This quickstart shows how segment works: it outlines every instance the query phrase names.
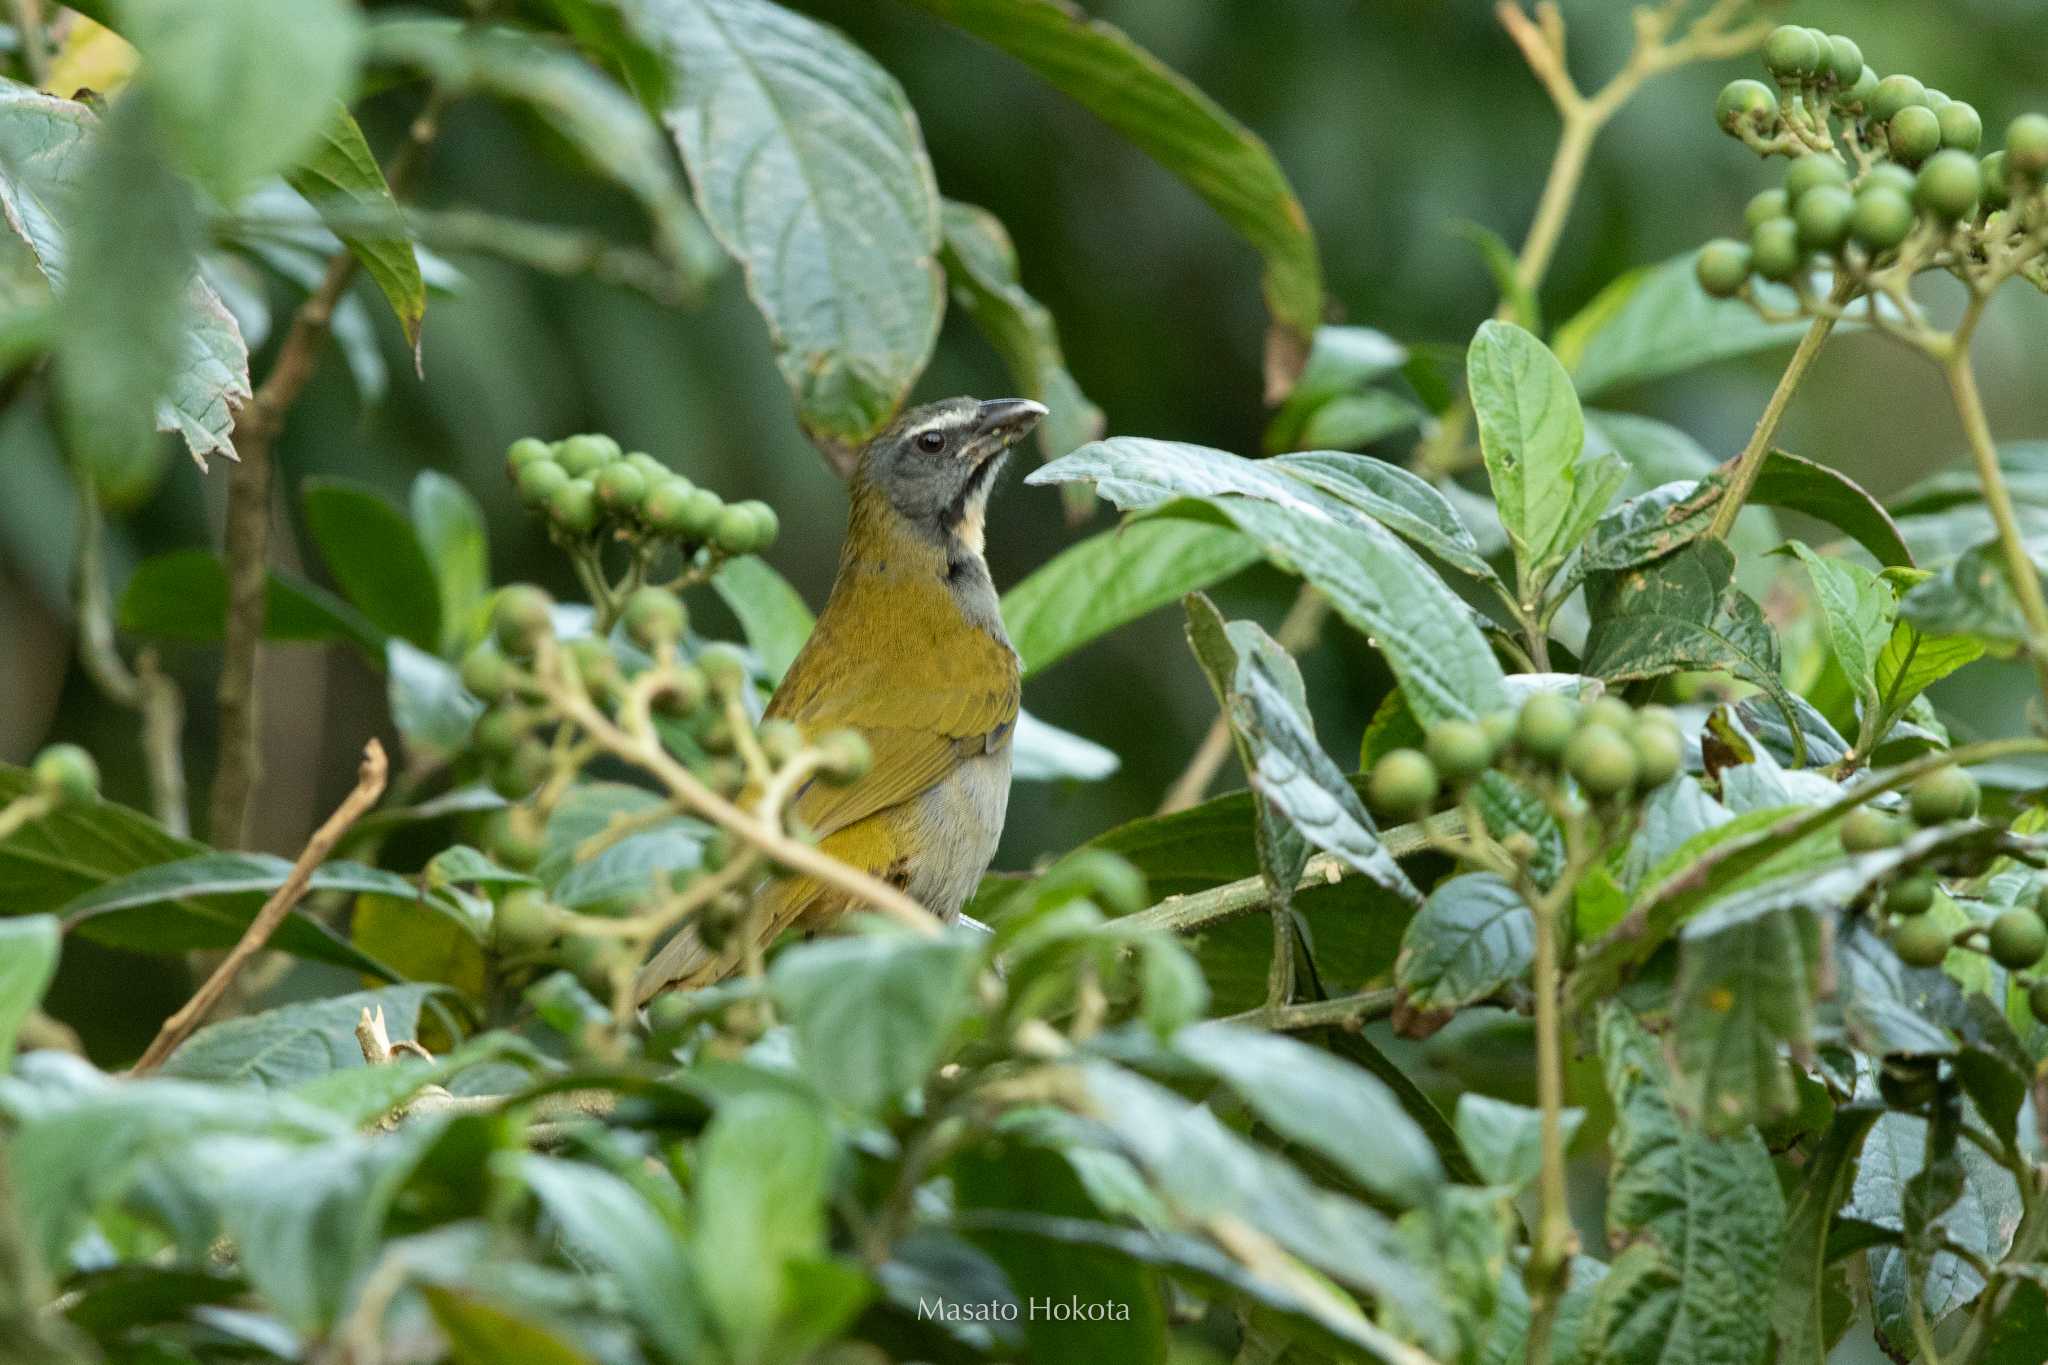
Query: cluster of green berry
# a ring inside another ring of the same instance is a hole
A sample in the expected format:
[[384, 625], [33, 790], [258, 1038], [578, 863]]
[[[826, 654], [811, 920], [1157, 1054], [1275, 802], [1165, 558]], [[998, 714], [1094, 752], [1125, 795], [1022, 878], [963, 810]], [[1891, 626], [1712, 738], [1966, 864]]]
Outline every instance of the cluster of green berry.
[[[2009, 971], [2026, 972], [2038, 966], [2048, 954], [2048, 886], [2032, 901], [2003, 908], [1988, 924], [1974, 923], [1955, 933], [1945, 927], [1932, 914], [1940, 884], [1933, 869], [1913, 868], [1886, 885], [1878, 906], [1889, 919], [1892, 947], [1902, 962], [1917, 968], [1939, 967], [1953, 948], [1983, 952]], [[1907, 811], [1914, 826], [1929, 827], [1972, 818], [1978, 811], [1980, 792], [1975, 780], [1964, 770], [1948, 766], [1921, 777], [1907, 790]], [[1899, 847], [1907, 835], [1906, 821], [1865, 804], [1847, 815], [1839, 828], [1839, 837], [1844, 850], [1855, 855]], [[2048, 1024], [2048, 976], [2031, 982], [2028, 1000], [2035, 1017]]]
[[[1989, 215], [2037, 200], [2048, 165], [2048, 116], [2029, 112], [2010, 123], [2004, 150], [1979, 157], [1985, 127], [1976, 109], [1902, 73], [1879, 79], [1851, 39], [1789, 24], [1772, 32], [1762, 54], [1777, 88], [1745, 77], [1723, 88], [1715, 106], [1719, 126], [1760, 152], [1792, 157], [1782, 188], [1758, 193], [1747, 208], [1748, 240], [1716, 239], [1701, 250], [1696, 267], [1701, 287], [1718, 298], [1741, 295], [1754, 275], [1770, 281], [1794, 281], [1822, 255], [1854, 274], [1896, 262], [1918, 228], [1931, 251], [1961, 225], [1983, 225], [2003, 237], [2012, 223], [1989, 224]], [[1834, 118], [1856, 169], [1836, 149]]]
[[550, 444], [532, 436], [515, 441], [508, 449], [505, 466], [525, 506], [546, 517], [561, 537], [575, 541], [608, 532], [621, 539], [680, 542], [688, 555], [700, 546], [722, 555], [754, 554], [771, 546], [779, 533], [779, 519], [768, 504], [752, 500], [728, 504], [713, 491], [696, 486], [645, 452], [625, 453], [611, 436], [583, 433]]
[[74, 744], [60, 743], [46, 747], [38, 753], [31, 766], [31, 775], [36, 791], [53, 800], [61, 802], [82, 803], [92, 800], [98, 795], [100, 777], [96, 762], [86, 750]]
[[1564, 770], [1586, 794], [1600, 801], [1618, 801], [1671, 780], [1683, 767], [1683, 741], [1674, 715], [1661, 705], [1634, 708], [1617, 698], [1607, 696], [1586, 705], [1555, 691], [1530, 695], [1518, 709], [1491, 713], [1474, 722], [1446, 720], [1428, 728], [1422, 749], [1402, 748], [1385, 753], [1373, 766], [1366, 789], [1370, 804], [1381, 816], [1401, 822], [1420, 818], [1435, 808], [1447, 787], [1457, 793], [1492, 768]]

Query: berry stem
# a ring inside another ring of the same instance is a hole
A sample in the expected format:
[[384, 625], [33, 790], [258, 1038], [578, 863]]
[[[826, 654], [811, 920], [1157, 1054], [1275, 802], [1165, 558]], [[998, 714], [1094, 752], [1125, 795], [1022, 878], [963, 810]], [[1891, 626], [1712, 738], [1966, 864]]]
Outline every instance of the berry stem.
[[[1797, 388], [1821, 350], [1834, 325], [1834, 317], [1824, 313], [1814, 319], [1795, 350], [1743, 451], [1724, 468], [1729, 469], [1728, 481], [1707, 534], [1712, 538], [1725, 539], [1756, 481], [1781, 420]], [[1835, 302], [1842, 302], [1846, 285], [1836, 287]]]
[[2044, 697], [2048, 697], [2048, 600], [2044, 600], [2039, 574], [2027, 550], [1978, 390], [1968, 348], [1969, 334], [1981, 313], [1984, 295], [1977, 295], [1959, 328], [1943, 367], [1971, 452], [1987, 506], [1993, 518], [2012, 587], [2028, 631], [2027, 651], [2042, 682]]

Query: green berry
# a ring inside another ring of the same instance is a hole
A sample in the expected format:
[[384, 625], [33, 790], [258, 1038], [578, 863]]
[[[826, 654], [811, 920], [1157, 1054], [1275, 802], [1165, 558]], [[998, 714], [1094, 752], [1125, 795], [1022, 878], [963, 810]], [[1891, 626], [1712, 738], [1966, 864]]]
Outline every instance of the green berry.
[[557, 950], [557, 960], [589, 989], [609, 999], [614, 985], [614, 972], [630, 967], [629, 950], [623, 940], [608, 934], [572, 934], [565, 937]]
[[1875, 123], [1886, 123], [1901, 110], [1910, 107], [1926, 107], [1926, 93], [1924, 85], [1916, 78], [1903, 74], [1884, 77], [1871, 94], [1866, 107], [1867, 116]]
[[1946, 93], [1931, 87], [1927, 87], [1924, 93], [1925, 105], [1931, 110], [1936, 112], [1954, 102]]
[[1746, 129], [1758, 134], [1767, 134], [1775, 124], [1779, 115], [1779, 102], [1774, 92], [1763, 83], [1752, 79], [1744, 78], [1730, 81], [1717, 97], [1715, 114], [1718, 125], [1732, 135]]
[[708, 697], [709, 684], [701, 669], [686, 664], [672, 671], [667, 684], [654, 700], [665, 715], [689, 715], [699, 709]]
[[780, 527], [779, 518], [771, 506], [760, 500], [749, 500], [740, 504], [752, 518], [755, 524], [753, 544], [753, 551], [758, 553], [772, 546], [779, 536]]
[[1789, 215], [1790, 209], [1789, 200], [1784, 188], [1772, 188], [1761, 191], [1750, 199], [1745, 209], [1745, 227], [1752, 228], [1761, 221]]
[[648, 483], [639, 508], [639, 517], [645, 524], [661, 534], [675, 536], [683, 534], [682, 511], [685, 501], [695, 491], [695, 485], [677, 475]]
[[561, 911], [549, 901], [540, 889], [532, 887], [518, 887], [509, 892], [496, 906], [492, 920], [493, 938], [500, 951], [510, 953], [534, 952], [545, 948], [553, 942], [559, 931]]
[[529, 871], [538, 864], [546, 850], [531, 811], [502, 808], [490, 814], [482, 835], [485, 849], [499, 863], [514, 870]]
[[1913, 820], [1924, 827], [1973, 817], [1978, 809], [1979, 791], [1976, 781], [1963, 769], [1951, 766], [1939, 769], [1916, 780], [1909, 789], [1908, 800]]
[[552, 457], [552, 449], [549, 444], [534, 437], [524, 437], [515, 441], [508, 447], [505, 458], [507, 475], [516, 481], [518, 474], [529, 465]]
[[86, 750], [76, 744], [60, 743], [45, 747], [32, 762], [31, 775], [37, 790], [62, 802], [83, 803], [96, 798], [99, 786], [99, 773], [96, 762]]
[[515, 481], [518, 495], [523, 505], [535, 511], [544, 509], [556, 491], [570, 481], [570, 476], [560, 465], [551, 460], [544, 459], [530, 463], [518, 471]]
[[1803, 258], [1799, 246], [1797, 225], [1789, 218], [1767, 220], [1752, 230], [1750, 240], [1752, 263], [1757, 273], [1767, 279], [1781, 282], [1791, 279], [1798, 271]]
[[1820, 69], [1823, 59], [1823, 47], [1809, 28], [1782, 24], [1766, 38], [1763, 50], [1764, 65], [1769, 72], [1783, 80], [1799, 80], [1812, 76]]
[[1450, 720], [1431, 726], [1425, 736], [1424, 753], [1443, 777], [1454, 785], [1468, 782], [1489, 768], [1493, 757], [1493, 745], [1482, 728], [1474, 722]]
[[2048, 925], [2033, 908], [2015, 905], [2002, 911], [1992, 923], [1988, 935], [1990, 956], [2002, 966], [2014, 972], [2034, 967], [2048, 952]]
[[672, 591], [654, 586], [642, 586], [628, 598], [621, 617], [628, 638], [645, 650], [653, 651], [664, 645], [672, 645], [681, 639], [687, 624], [687, 614], [683, 603]]
[[1941, 221], [1948, 222], [1970, 218], [1975, 214], [1982, 180], [1981, 167], [1976, 158], [1966, 151], [1946, 148], [1930, 158], [1919, 172], [1915, 195], [1916, 202], [1921, 209]]
[[1897, 247], [1910, 233], [1915, 221], [1914, 211], [1906, 196], [1888, 185], [1878, 184], [1867, 187], [1857, 195], [1851, 218], [1851, 232], [1857, 242], [1868, 252], [1877, 255]]
[[672, 472], [657, 458], [646, 452], [634, 451], [624, 456], [625, 461], [640, 472], [651, 487], [662, 480], [672, 477]]
[[597, 499], [600, 505], [615, 515], [637, 513], [647, 486], [646, 476], [631, 463], [621, 460], [600, 467], [593, 479]]
[[1924, 914], [1932, 908], [1936, 896], [1937, 884], [1933, 875], [1925, 872], [1916, 872], [1902, 877], [1892, 883], [1885, 892], [1883, 906], [1888, 913], [1903, 917], [1910, 917]]
[[2032, 180], [2048, 169], [2048, 115], [2027, 112], [2014, 119], [2008, 126], [2005, 141], [2005, 149], [2011, 170]]
[[1933, 916], [1924, 915], [1896, 921], [1891, 942], [1895, 953], [1907, 966], [1922, 968], [1938, 967], [1943, 963], [1951, 946], [1951, 935]]
[[1985, 208], [1994, 210], [2006, 208], [2011, 202], [2010, 179], [2008, 165], [2008, 153], [2001, 151], [1984, 157], [1980, 164], [1980, 197]]
[[755, 547], [755, 540], [758, 524], [744, 504], [728, 504], [721, 511], [711, 530], [710, 541], [720, 551], [729, 555], [749, 554]]
[[1883, 812], [1866, 805], [1857, 807], [1844, 818], [1839, 828], [1840, 843], [1846, 852], [1854, 854], [1878, 851], [1896, 847], [1903, 841], [1905, 830], [1899, 821]]
[[564, 532], [573, 535], [588, 535], [596, 529], [599, 519], [599, 507], [594, 479], [586, 477], [572, 478], [552, 494], [548, 503], [548, 514], [554, 525]]
[[1425, 816], [1433, 806], [1440, 792], [1439, 776], [1435, 766], [1425, 754], [1414, 749], [1400, 748], [1387, 753], [1374, 765], [1368, 781], [1368, 797], [1373, 808], [1389, 819], [1404, 822]]
[[1582, 711], [1579, 720], [1580, 728], [1595, 724], [1604, 725], [1620, 733], [1625, 733], [1634, 726], [1635, 710], [1617, 696], [1605, 695], [1595, 700]]
[[674, 991], [654, 997], [644, 1008], [650, 1036], [660, 1038], [676, 1035], [687, 1026], [696, 1011], [685, 992]]
[[782, 718], [765, 719], [758, 728], [757, 738], [763, 754], [773, 766], [780, 767], [792, 760], [803, 747], [803, 738], [801, 732], [794, 723]]
[[694, 488], [681, 500], [677, 516], [680, 535], [685, 539], [702, 542], [711, 538], [725, 508], [724, 501], [708, 489]]
[[1715, 298], [1729, 298], [1739, 293], [1751, 273], [1751, 250], [1745, 243], [1721, 237], [1707, 243], [1696, 258], [1695, 268], [1698, 281], [1704, 292]]
[[602, 640], [586, 637], [571, 642], [567, 651], [585, 688], [592, 693], [602, 693], [609, 690], [620, 682], [621, 676], [617, 661], [609, 646]]
[[1660, 786], [1676, 777], [1682, 771], [1684, 752], [1682, 739], [1675, 725], [1668, 722], [1640, 718], [1628, 734], [1636, 755], [1639, 784], [1646, 789]]
[[1578, 706], [1574, 700], [1556, 692], [1538, 692], [1528, 697], [1522, 704], [1517, 719], [1515, 737], [1518, 747], [1531, 758], [1540, 762], [1553, 763], [1561, 760], [1577, 726]]
[[826, 734], [817, 745], [822, 761], [820, 773], [828, 782], [842, 785], [857, 780], [868, 772], [872, 763], [872, 752], [865, 737], [858, 730], [845, 729]]
[[1489, 763], [1497, 760], [1514, 738], [1516, 719], [1515, 712], [1502, 710], [1489, 713], [1482, 717], [1479, 724], [1490, 745]]
[[1838, 91], [1836, 101], [1837, 105], [1846, 111], [1854, 112], [1866, 109], [1879, 84], [1879, 78], [1872, 68], [1865, 64], [1859, 74], [1847, 88]]
[[571, 436], [557, 445], [555, 455], [556, 459], [572, 477], [581, 477], [592, 474], [599, 468], [621, 458], [621, 451], [617, 441], [608, 436], [595, 434]]
[[1942, 142], [1939, 120], [1933, 111], [1924, 107], [1909, 106], [1892, 117], [1887, 126], [1888, 149], [1895, 160], [1917, 166], [1940, 149]]
[[510, 802], [519, 800], [532, 793], [548, 775], [551, 764], [547, 747], [537, 739], [529, 737], [520, 743], [511, 754], [496, 760], [490, 766], [488, 780], [493, 790]]
[[1595, 722], [1581, 727], [1566, 746], [1565, 765], [1574, 778], [1590, 795], [1601, 799], [1623, 795], [1633, 788], [1640, 774], [1635, 750], [1621, 732], [1604, 723]]
[[714, 643], [703, 648], [698, 654], [697, 665], [703, 672], [713, 690], [721, 695], [733, 693], [746, 686], [750, 679], [749, 667], [745, 656], [733, 645]]
[[1840, 87], [1852, 86], [1866, 68], [1860, 46], [1846, 36], [1829, 35], [1823, 74], [1829, 77]]
[[515, 584], [502, 589], [493, 608], [493, 627], [498, 646], [507, 656], [517, 659], [529, 657], [540, 640], [552, 632], [552, 599], [540, 588], [526, 584]]
[[473, 746], [488, 757], [504, 758], [513, 754], [535, 726], [538, 717], [528, 708], [515, 704], [501, 704], [486, 711], [476, 722], [472, 736]]
[[1834, 251], [1848, 238], [1855, 200], [1846, 188], [1839, 186], [1820, 186], [1802, 196], [1796, 206], [1794, 217], [1801, 246], [1811, 251]]
[[487, 640], [479, 643], [466, 654], [460, 666], [460, 679], [465, 690], [485, 702], [495, 702], [507, 694], [514, 682], [513, 667], [495, 644]]
[[2029, 990], [2028, 995], [2029, 1009], [2038, 1023], [2048, 1025], [2048, 978], [2035, 982]]
[[1954, 101], [1937, 110], [1937, 119], [1943, 147], [1970, 153], [1976, 152], [1982, 142], [1983, 126], [1981, 116], [1973, 106], [1961, 101]]
[[1844, 186], [1848, 184], [1850, 176], [1847, 166], [1837, 157], [1828, 153], [1808, 153], [1797, 158], [1786, 171], [1784, 186], [1789, 202], [1795, 205], [1810, 190], [1824, 186]]
[[1887, 186], [1910, 198], [1917, 185], [1917, 176], [1914, 171], [1904, 166], [1887, 161], [1876, 164], [1867, 172], [1858, 188], [1858, 193], [1875, 186]]

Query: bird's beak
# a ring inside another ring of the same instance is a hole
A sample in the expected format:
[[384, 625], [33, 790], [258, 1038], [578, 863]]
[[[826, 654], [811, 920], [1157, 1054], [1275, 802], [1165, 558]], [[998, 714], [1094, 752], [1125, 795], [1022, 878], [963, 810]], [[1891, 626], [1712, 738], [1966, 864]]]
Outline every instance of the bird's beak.
[[1002, 450], [1029, 432], [1047, 415], [1048, 410], [1042, 403], [1022, 398], [1005, 398], [980, 402], [978, 408], [975, 446], [985, 455]]

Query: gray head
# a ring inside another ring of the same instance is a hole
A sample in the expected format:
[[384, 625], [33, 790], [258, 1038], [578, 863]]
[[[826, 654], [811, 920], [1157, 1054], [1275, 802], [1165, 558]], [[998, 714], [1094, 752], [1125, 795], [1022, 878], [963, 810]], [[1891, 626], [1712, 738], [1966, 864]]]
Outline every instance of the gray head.
[[944, 400], [909, 410], [866, 447], [854, 479], [881, 493], [900, 516], [939, 539], [960, 538], [979, 553], [982, 521], [988, 494], [1009, 447], [1035, 427], [1048, 410], [1037, 402], [1015, 398], [980, 401], [963, 397]]

